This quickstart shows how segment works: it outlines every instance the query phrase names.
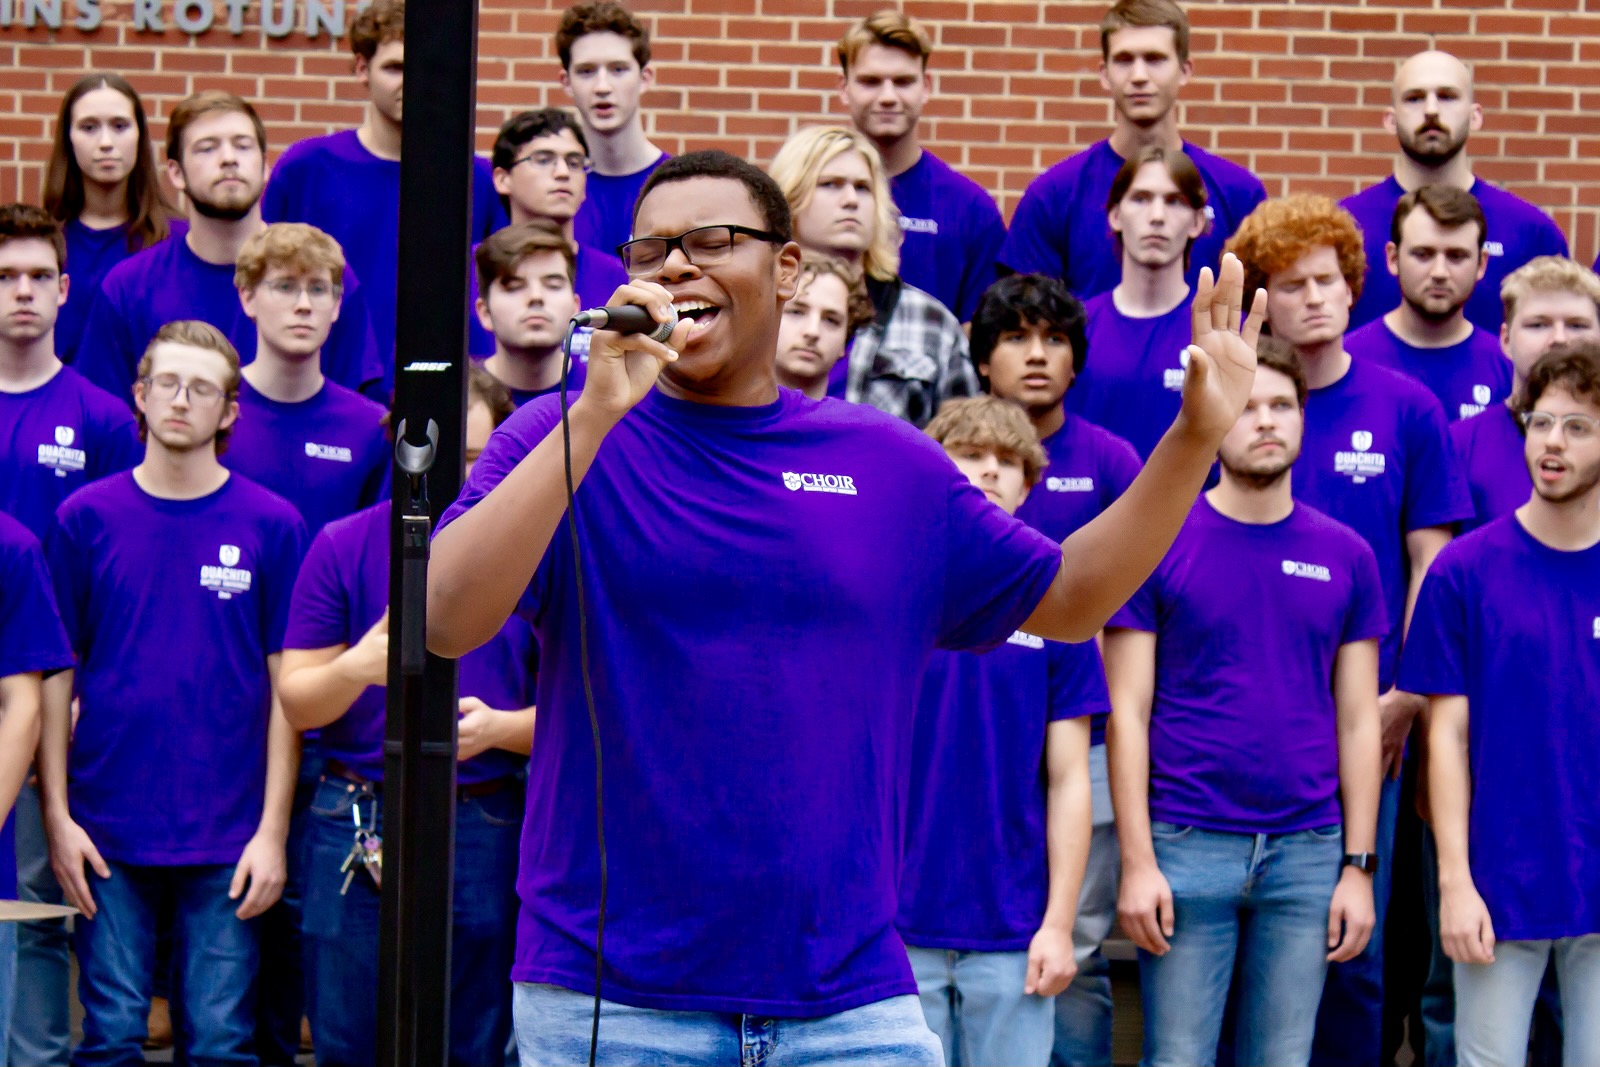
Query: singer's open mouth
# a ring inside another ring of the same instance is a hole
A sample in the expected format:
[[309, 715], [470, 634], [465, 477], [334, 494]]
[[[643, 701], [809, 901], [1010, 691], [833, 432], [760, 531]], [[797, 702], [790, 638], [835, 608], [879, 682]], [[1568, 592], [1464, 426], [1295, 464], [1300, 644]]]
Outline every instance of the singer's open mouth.
[[674, 309], [680, 317], [689, 319], [695, 324], [689, 333], [691, 337], [703, 332], [713, 324], [721, 310], [718, 306], [699, 300], [674, 301]]

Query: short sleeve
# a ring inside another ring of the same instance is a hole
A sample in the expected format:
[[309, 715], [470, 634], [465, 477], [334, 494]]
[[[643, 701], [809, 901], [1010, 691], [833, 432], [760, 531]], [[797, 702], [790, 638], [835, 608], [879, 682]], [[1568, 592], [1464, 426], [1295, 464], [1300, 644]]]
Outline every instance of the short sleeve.
[[283, 650], [292, 601], [292, 595], [306, 547], [306, 530], [299, 515], [287, 510], [282, 517], [272, 516], [270, 528], [265, 539], [270, 553], [262, 599], [264, 645], [269, 655]]
[[510, 223], [504, 205], [493, 184], [493, 166], [490, 160], [475, 155], [473, 159], [473, 196], [472, 241], [476, 242], [485, 239]]
[[95, 451], [88, 480], [92, 481], [133, 468], [142, 460], [144, 448], [139, 439], [137, 422], [126, 407], [109, 405], [99, 414], [101, 443]]
[[369, 468], [363, 481], [358, 504], [362, 508], [390, 499], [392, 484], [392, 469], [391, 454], [386, 436], [378, 430], [374, 443], [368, 450]]
[[1108, 502], [1120, 498], [1135, 481], [1142, 469], [1142, 462], [1131, 444], [1118, 437], [1111, 435], [1105, 450], [1103, 463], [1104, 479], [1109, 489]]
[[1460, 576], [1451, 558], [1441, 555], [1424, 579], [1401, 659], [1399, 687], [1407, 691], [1430, 695], [1460, 695], [1467, 692], [1467, 625], [1468, 599], [1460, 585]]
[[1097, 643], [1093, 640], [1077, 644], [1047, 642], [1049, 685], [1049, 722], [1091, 715], [1108, 714], [1111, 709], [1102, 660]]
[[1066, 277], [1067, 265], [1065, 255], [1052, 243], [1051, 235], [1059, 229], [1052, 217], [1046, 190], [1041, 187], [1044, 176], [1031, 183], [1018, 205], [998, 256], [998, 262], [1015, 273], [1023, 274], [1036, 272], [1059, 278]]
[[1159, 599], [1163, 572], [1159, 566], [1125, 604], [1114, 613], [1106, 625], [1107, 629], [1118, 628], [1157, 633]]
[[90, 590], [89, 564], [81, 544], [80, 517], [63, 504], [46, 538], [45, 553], [60, 618], [72, 649], [80, 659], [84, 658], [88, 645], [88, 636], [83, 629], [88, 616], [88, 602]]
[[329, 379], [381, 402], [387, 402], [385, 367], [379, 355], [377, 343], [364, 291], [354, 273], [347, 267], [344, 274], [339, 318], [334, 323], [323, 351], [323, 369]]
[[1357, 538], [1352, 563], [1353, 578], [1350, 608], [1346, 616], [1346, 624], [1341, 639], [1341, 645], [1364, 640], [1384, 638], [1392, 628], [1375, 555], [1369, 545]]
[[351, 602], [336, 544], [325, 528], [314, 537], [294, 583], [282, 647], [302, 650], [321, 649], [350, 643], [351, 625]]
[[59, 614], [41, 546], [30, 534], [23, 536], [19, 526], [19, 537], [0, 544], [0, 678], [21, 674], [63, 669], [73, 666], [73, 655]]
[[951, 308], [962, 323], [971, 322], [983, 294], [997, 278], [996, 262], [1008, 233], [999, 210], [986, 192], [974, 196], [970, 209], [964, 267], [955, 307]]
[[1060, 546], [995, 505], [950, 463], [949, 468], [947, 488], [949, 504], [945, 554], [944, 602], [937, 646], [950, 651], [982, 651], [994, 646], [1008, 637], [1033, 613], [1055, 580], [1062, 563]]
[[1538, 229], [1538, 247], [1530, 258], [1542, 255], [1552, 255], [1565, 258], [1569, 256], [1569, 246], [1563, 230], [1548, 216], [1541, 211], [1541, 224]]
[[1404, 498], [1403, 531], [1409, 532], [1430, 527], [1451, 525], [1472, 518], [1473, 509], [1459, 454], [1452, 442], [1442, 407], [1430, 394], [1420, 398], [1407, 423], [1406, 464]]

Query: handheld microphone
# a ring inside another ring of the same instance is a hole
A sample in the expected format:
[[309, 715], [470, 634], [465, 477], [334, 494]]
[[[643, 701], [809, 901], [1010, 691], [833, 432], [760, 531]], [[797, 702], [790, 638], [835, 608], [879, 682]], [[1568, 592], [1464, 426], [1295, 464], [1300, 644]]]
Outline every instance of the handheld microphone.
[[603, 307], [582, 311], [573, 318], [574, 324], [626, 334], [644, 334], [659, 342], [667, 342], [679, 319], [676, 312], [669, 307], [672, 316], [666, 323], [658, 323], [649, 310], [639, 305], [624, 305]]

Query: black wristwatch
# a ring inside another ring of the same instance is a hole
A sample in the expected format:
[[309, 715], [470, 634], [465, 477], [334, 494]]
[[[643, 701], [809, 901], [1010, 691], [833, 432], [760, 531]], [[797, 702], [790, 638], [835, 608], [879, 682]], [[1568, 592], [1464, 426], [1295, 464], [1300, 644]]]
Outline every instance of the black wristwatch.
[[1349, 853], [1343, 856], [1341, 867], [1346, 866], [1354, 867], [1361, 871], [1370, 875], [1376, 873], [1378, 866], [1378, 857], [1376, 853], [1369, 852]]

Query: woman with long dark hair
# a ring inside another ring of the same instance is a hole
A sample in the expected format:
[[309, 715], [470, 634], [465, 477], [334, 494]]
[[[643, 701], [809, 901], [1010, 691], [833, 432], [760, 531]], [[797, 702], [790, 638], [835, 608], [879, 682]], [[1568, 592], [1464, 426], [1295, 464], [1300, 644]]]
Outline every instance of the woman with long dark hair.
[[116, 73], [93, 73], [80, 78], [64, 95], [55, 128], [53, 148], [45, 179], [44, 208], [63, 223], [67, 242], [67, 271], [71, 282], [67, 304], [63, 307], [56, 328], [56, 353], [65, 363], [74, 361], [78, 340], [103, 276], [124, 258], [169, 236], [169, 211], [159, 183], [144, 107], [135, 88]]

